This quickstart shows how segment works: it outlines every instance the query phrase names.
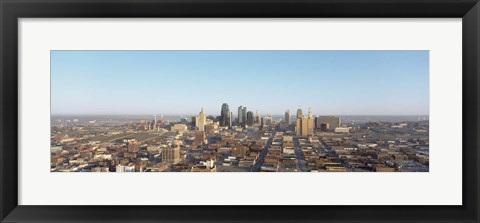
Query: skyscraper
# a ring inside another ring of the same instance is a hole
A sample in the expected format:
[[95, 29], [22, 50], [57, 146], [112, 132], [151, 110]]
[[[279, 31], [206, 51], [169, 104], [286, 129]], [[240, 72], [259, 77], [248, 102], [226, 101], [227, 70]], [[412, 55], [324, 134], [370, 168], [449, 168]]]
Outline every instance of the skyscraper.
[[228, 127], [232, 127], [233, 117], [233, 112], [229, 112], [228, 123]]
[[273, 120], [272, 115], [268, 114], [263, 118], [263, 123], [264, 125], [271, 126], [273, 124]]
[[247, 107], [243, 107], [242, 110], [242, 114], [243, 126], [245, 126], [247, 119]]
[[296, 118], [298, 119], [302, 117], [303, 115], [301, 108], [299, 108], [298, 107], [297, 112]]
[[256, 124], [261, 124], [260, 115], [258, 111], [257, 109], [256, 114], [255, 120]]
[[300, 130], [301, 136], [307, 136], [308, 134], [308, 116], [302, 116], [300, 120], [301, 120], [301, 126]]
[[286, 126], [290, 125], [291, 121], [290, 109], [289, 111], [288, 109], [285, 113], [285, 120]]
[[244, 121], [243, 118], [243, 106], [239, 106], [238, 109], [238, 124], [241, 125], [242, 125]]
[[206, 118], [206, 116], [205, 116], [203, 108], [202, 108], [196, 121], [196, 128], [197, 126], [198, 130], [203, 131], [205, 130]]
[[228, 126], [229, 124], [229, 119], [228, 117], [230, 113], [229, 107], [227, 103], [223, 103], [222, 105], [221, 112], [220, 122], [220, 126]]
[[303, 116], [302, 111], [300, 108], [297, 111], [296, 129], [295, 128], [297, 137], [298, 136], [302, 136], [304, 137], [309, 135], [313, 135], [314, 131], [313, 132], [314, 126], [314, 119], [313, 114], [311, 110], [311, 108], [309, 108], [309, 112], [308, 116]]
[[311, 107], [309, 107], [308, 110], [307, 128], [307, 134], [309, 135], [313, 135], [314, 131], [315, 124], [314, 119], [313, 113]]
[[253, 112], [249, 111], [247, 113], [246, 121], [247, 119], [246, 124], [248, 126], [253, 126], [254, 124], [254, 119]]
[[238, 124], [241, 126], [245, 126], [247, 119], [246, 121], [247, 117], [247, 107], [239, 106], [238, 109]]
[[301, 136], [302, 122], [301, 117], [299, 118], [298, 116], [296, 119], [295, 132], [297, 136]]
[[297, 109], [296, 122], [296, 129], [295, 127], [296, 134], [297, 136], [301, 136], [301, 131], [302, 123], [301, 119], [303, 115], [302, 112], [301, 108], [299, 108]]
[[192, 116], [191, 119], [191, 125], [192, 127], [196, 127], [197, 120], [196, 122], [197, 119], [197, 116]]

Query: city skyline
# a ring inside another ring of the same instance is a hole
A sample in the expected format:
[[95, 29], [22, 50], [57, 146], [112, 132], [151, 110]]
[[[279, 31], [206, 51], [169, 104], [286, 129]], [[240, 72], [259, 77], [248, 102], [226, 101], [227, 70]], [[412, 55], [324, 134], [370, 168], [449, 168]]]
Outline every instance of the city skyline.
[[275, 121], [271, 115], [259, 116], [241, 106], [238, 107], [239, 118], [234, 121], [228, 105], [223, 103], [221, 116], [207, 119], [203, 109], [195, 116], [175, 121], [159, 119], [155, 115], [153, 120], [144, 119], [118, 118], [80, 120], [80, 119], [57, 119], [52, 122], [51, 131], [51, 172], [219, 172], [429, 172], [429, 123], [426, 119], [410, 120], [353, 120], [344, 122], [339, 116], [315, 116], [310, 108], [305, 112], [299, 108], [296, 112], [299, 117], [292, 123], [290, 110], [285, 112], [285, 121]]
[[207, 115], [219, 116], [223, 102], [229, 104], [234, 117], [237, 117], [236, 109], [241, 106], [254, 113], [258, 110], [261, 114], [282, 115], [288, 109], [294, 112], [299, 106], [304, 110], [311, 106], [315, 115], [341, 115], [402, 116], [414, 115], [429, 116], [428, 51], [52, 51], [51, 104], [51, 115], [146, 115], [151, 114], [174, 115], [188, 115], [197, 114], [202, 107]]

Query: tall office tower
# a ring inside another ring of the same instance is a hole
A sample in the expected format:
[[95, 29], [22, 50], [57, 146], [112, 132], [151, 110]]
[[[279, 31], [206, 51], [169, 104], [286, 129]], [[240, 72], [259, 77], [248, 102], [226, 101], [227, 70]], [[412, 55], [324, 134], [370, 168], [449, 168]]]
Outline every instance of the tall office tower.
[[228, 121], [228, 127], [232, 128], [230, 127], [232, 127], [233, 117], [233, 112], [229, 112]]
[[301, 136], [302, 125], [302, 121], [300, 117], [299, 119], [297, 116], [295, 128], [295, 132], [297, 136]]
[[262, 123], [261, 122], [260, 117], [260, 115], [257, 109], [256, 114], [255, 123], [258, 124]]
[[162, 148], [162, 162], [167, 163], [176, 163], [180, 161], [181, 160], [180, 153], [180, 148], [179, 146], [169, 147], [171, 146], [167, 146]]
[[271, 126], [273, 123], [272, 115], [268, 114], [263, 118], [263, 124], [269, 126]]
[[154, 127], [156, 127], [157, 123], [157, 117], [155, 113], [154, 118]]
[[303, 116], [302, 109], [300, 108], [297, 109], [297, 114], [296, 118], [299, 119]]
[[206, 116], [205, 116], [203, 108], [202, 108], [197, 119], [196, 126], [197, 127], [199, 131], [203, 131], [205, 130], [206, 120]]
[[291, 121], [290, 109], [289, 111], [288, 109], [285, 113], [285, 122], [286, 126], [290, 125]]
[[197, 118], [196, 116], [192, 116], [191, 119], [191, 125], [192, 127], [196, 127], [196, 126], [197, 120], [196, 122]]
[[311, 110], [311, 108], [309, 108], [309, 112], [308, 116], [303, 116], [302, 113], [301, 109], [298, 109], [297, 112], [298, 113], [300, 118], [297, 118], [296, 123], [296, 135], [298, 136], [302, 136], [304, 137], [309, 135], [313, 135], [314, 131], [314, 128], [315, 124], [313, 114]]
[[246, 121], [247, 119], [246, 124], [248, 126], [253, 126], [254, 124], [254, 119], [253, 112], [249, 111], [247, 113]]
[[308, 117], [307, 122], [307, 135], [313, 135], [314, 133], [314, 118], [312, 117]]
[[243, 107], [242, 112], [243, 127], [244, 126], [245, 126], [247, 119], [247, 107]]
[[243, 106], [239, 106], [238, 109], [238, 124], [241, 125], [242, 125], [244, 121], [243, 118]]
[[315, 124], [314, 119], [313, 113], [311, 107], [308, 108], [308, 112], [307, 129], [307, 134], [309, 135], [313, 135], [314, 131]]
[[301, 119], [301, 136], [307, 136], [308, 134], [308, 123], [309, 119], [308, 116], [302, 116]]
[[301, 108], [299, 108], [297, 109], [296, 122], [296, 126], [295, 131], [296, 129], [296, 134], [297, 136], [301, 136], [302, 123], [301, 119], [303, 115], [302, 112]]
[[220, 122], [220, 126], [228, 126], [228, 122], [229, 122], [228, 116], [230, 112], [229, 107], [227, 103], [223, 103], [222, 105], [221, 112]]

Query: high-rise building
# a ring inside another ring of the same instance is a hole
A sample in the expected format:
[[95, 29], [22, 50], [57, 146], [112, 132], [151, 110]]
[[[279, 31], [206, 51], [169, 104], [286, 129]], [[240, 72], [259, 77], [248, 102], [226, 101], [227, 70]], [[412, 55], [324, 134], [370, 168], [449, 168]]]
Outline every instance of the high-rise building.
[[315, 126], [313, 113], [311, 107], [308, 108], [308, 112], [307, 129], [307, 134], [309, 135], [313, 135]]
[[272, 126], [273, 122], [273, 120], [272, 115], [268, 114], [263, 118], [263, 125]]
[[295, 127], [296, 134], [297, 136], [301, 136], [302, 122], [302, 120], [301, 119], [303, 115], [302, 112], [301, 108], [299, 108], [297, 109], [296, 124], [296, 129]]
[[302, 117], [303, 115], [301, 108], [298, 108], [297, 111], [296, 118], [298, 119]]
[[229, 112], [228, 121], [228, 127], [232, 127], [233, 117], [233, 112]]
[[191, 125], [192, 127], [196, 127], [196, 126], [197, 120], [196, 122], [197, 118], [196, 116], [192, 116], [191, 119]]
[[229, 107], [227, 103], [223, 103], [222, 105], [221, 112], [220, 122], [220, 126], [228, 126], [229, 124], [229, 119], [228, 117], [230, 113]]
[[243, 106], [239, 106], [238, 109], [238, 123], [239, 125], [243, 125], [244, 121], [243, 116]]
[[203, 108], [202, 108], [196, 121], [196, 128], [197, 126], [198, 130], [203, 131], [205, 130], [206, 120], [206, 118]]
[[298, 136], [302, 136], [304, 137], [309, 135], [313, 135], [314, 131], [314, 124], [315, 126], [313, 114], [311, 110], [311, 108], [309, 108], [309, 112], [308, 116], [303, 116], [302, 111], [300, 108], [297, 110], [297, 114], [298, 116], [296, 122], [296, 135]]
[[302, 117], [299, 117], [295, 122], [295, 133], [297, 136], [301, 136], [302, 134]]
[[172, 146], [167, 146], [162, 148], [162, 162], [167, 163], [176, 163], [180, 161], [181, 160], [180, 153], [180, 148], [179, 146], [175, 146], [171, 147]]
[[260, 124], [261, 122], [260, 117], [260, 115], [257, 109], [256, 113], [255, 122], [256, 124]]
[[285, 113], [285, 119], [284, 119], [286, 126], [290, 125], [291, 121], [290, 109], [289, 111], [288, 109]]
[[242, 113], [243, 127], [246, 123], [247, 119], [247, 107], [243, 107], [242, 109]]
[[239, 106], [238, 109], [238, 124], [241, 126], [245, 126], [247, 119], [247, 107]]
[[246, 121], [247, 119], [246, 124], [248, 126], [253, 126], [254, 124], [254, 119], [253, 112], [249, 111], [247, 113]]
[[308, 116], [302, 116], [300, 120], [301, 120], [301, 126], [300, 130], [301, 136], [307, 136], [308, 134]]
[[332, 131], [336, 128], [341, 126], [341, 122], [340, 117], [334, 116], [318, 116], [316, 120], [316, 124], [317, 128], [322, 128], [322, 126], [327, 130]]

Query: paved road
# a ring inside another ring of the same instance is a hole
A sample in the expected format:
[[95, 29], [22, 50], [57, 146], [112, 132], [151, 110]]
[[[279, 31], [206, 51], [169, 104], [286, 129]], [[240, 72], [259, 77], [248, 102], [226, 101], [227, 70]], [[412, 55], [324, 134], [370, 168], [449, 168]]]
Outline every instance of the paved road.
[[308, 172], [307, 162], [305, 161], [305, 157], [303, 152], [301, 149], [301, 145], [300, 147], [299, 141], [297, 137], [294, 137], [294, 139], [295, 155], [296, 156], [298, 169], [303, 172]]
[[252, 172], [260, 172], [262, 166], [265, 160], [265, 158], [272, 143], [275, 132], [273, 132], [271, 137], [268, 140], [264, 148], [260, 153], [258, 158], [253, 168], [252, 167]]

